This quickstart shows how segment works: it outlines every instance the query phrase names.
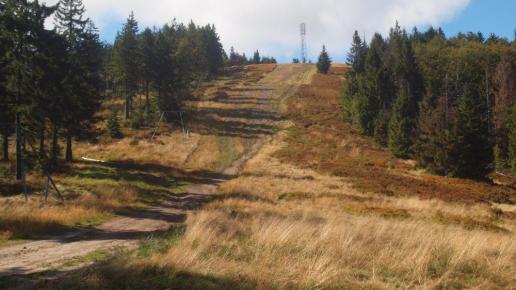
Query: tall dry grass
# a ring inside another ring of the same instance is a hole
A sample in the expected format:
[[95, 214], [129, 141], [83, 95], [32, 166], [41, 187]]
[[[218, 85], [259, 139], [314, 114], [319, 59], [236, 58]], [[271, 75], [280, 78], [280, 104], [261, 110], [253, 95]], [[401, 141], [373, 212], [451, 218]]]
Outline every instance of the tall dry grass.
[[436, 199], [428, 200], [411, 197], [392, 197], [363, 193], [356, 190], [343, 178], [329, 176], [280, 162], [273, 154], [284, 145], [280, 135], [265, 146], [245, 167], [238, 178], [221, 184], [220, 199], [188, 218], [185, 237], [170, 250], [165, 260], [158, 255], [155, 263], [183, 271], [233, 279], [252, 280], [258, 289], [283, 288], [404, 289], [448, 289], [452, 288], [505, 289], [514, 285], [516, 246], [514, 220], [503, 220], [498, 223], [511, 231], [500, 231], [495, 228], [466, 227], [459, 222], [443, 223], [435, 219], [436, 214], [469, 218], [480, 221], [491, 221], [493, 216], [489, 207], [481, 204], [470, 206], [459, 203], [451, 203]]
[[168, 263], [178, 268], [193, 272], [227, 277], [244, 276], [256, 281], [258, 288], [361, 288], [365, 289], [378, 288], [386, 289], [399, 288], [407, 289], [452, 288], [503, 289], [514, 285], [516, 245], [513, 237], [477, 231], [467, 231], [453, 227], [442, 226], [415, 220], [390, 220], [373, 217], [332, 217], [324, 218], [313, 215], [274, 215], [264, 212], [260, 215], [235, 214], [225, 207], [207, 210], [190, 217], [187, 223], [188, 229], [182, 242], [168, 253]]
[[[477, 192], [491, 187], [474, 182], [451, 179], [438, 187], [424, 185], [441, 179], [412, 171], [412, 165], [396, 160], [372, 143], [346, 131], [335, 134], [335, 130], [350, 129], [340, 125], [340, 113], [334, 111], [338, 104], [338, 91], [334, 88], [342, 81], [338, 75], [318, 76], [312, 78], [312, 84], [300, 87], [301, 94], [289, 100], [290, 121], [282, 124], [295, 129], [280, 132], [268, 141], [256, 156], [247, 163], [237, 178], [221, 184], [217, 200], [189, 217], [184, 238], [170, 250], [165, 258], [156, 256], [154, 263], [181, 271], [254, 282], [257, 289], [508, 289], [516, 285], [516, 221], [511, 213], [499, 215], [488, 202], [474, 202]], [[387, 180], [395, 184], [400, 181], [394, 178], [389, 180], [381, 175], [369, 175], [371, 168], [395, 176], [399, 175], [413, 181], [404, 183], [402, 194], [384, 194], [356, 185], [357, 179], [375, 184], [372, 189], [380, 188]], [[458, 198], [448, 199], [442, 192], [451, 188], [460, 190]], [[424, 186], [429, 195], [407, 194], [410, 190], [417, 191]], [[341, 147], [353, 146], [357, 152], [339, 152]], [[327, 168], [343, 168], [347, 174], [336, 174]], [[514, 206], [506, 205], [503, 210], [514, 210]]]

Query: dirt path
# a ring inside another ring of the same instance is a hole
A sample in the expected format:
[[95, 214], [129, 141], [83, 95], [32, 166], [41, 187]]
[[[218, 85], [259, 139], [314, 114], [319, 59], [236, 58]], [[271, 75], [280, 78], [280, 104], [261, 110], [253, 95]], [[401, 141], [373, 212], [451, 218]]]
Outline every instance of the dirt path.
[[[252, 146], [237, 160], [228, 167], [217, 177], [213, 177], [204, 183], [189, 186], [182, 195], [172, 197], [168, 200], [159, 205], [118, 218], [90, 229], [81, 230], [62, 236], [8, 247], [0, 249], [0, 278], [10, 276], [23, 276], [59, 268], [63, 270], [63, 263], [72, 259], [85, 256], [93, 252], [101, 250], [107, 250], [118, 247], [135, 248], [141, 238], [148, 235], [165, 231], [175, 224], [180, 224], [184, 221], [189, 210], [197, 208], [211, 199], [211, 195], [217, 188], [218, 184], [227, 180], [238, 174], [239, 169], [259, 150], [266, 134], [260, 134], [255, 140]], [[276, 110], [281, 100], [294, 92], [298, 85], [306, 82], [310, 75], [311, 69], [305, 66], [285, 65], [277, 68], [258, 83], [251, 91], [258, 104], [250, 117], [255, 123], [244, 124], [249, 132], [257, 129], [252, 126], [264, 125], [259, 120], [262, 113], [276, 114]], [[275, 119], [266, 122], [276, 122], [279, 120]], [[243, 96], [238, 96], [233, 99], [237, 100]]]

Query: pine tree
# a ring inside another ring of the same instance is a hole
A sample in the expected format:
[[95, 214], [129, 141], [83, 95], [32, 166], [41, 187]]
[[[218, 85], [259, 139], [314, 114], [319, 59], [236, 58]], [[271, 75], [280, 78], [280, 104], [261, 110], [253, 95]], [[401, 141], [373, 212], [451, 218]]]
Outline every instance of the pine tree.
[[513, 106], [509, 112], [509, 114], [507, 120], [507, 140], [508, 138], [507, 145], [507, 155], [508, 163], [511, 169], [515, 172], [516, 172], [516, 105], [513, 105]]
[[64, 120], [66, 127], [66, 147], [65, 158], [67, 162], [73, 161], [72, 142], [73, 137], [88, 129], [91, 124], [91, 120], [99, 104], [101, 77], [101, 47], [96, 29], [91, 21], [84, 17], [85, 9], [81, 0], [63, 0], [59, 2], [55, 20], [57, 31], [65, 37], [67, 44], [67, 52], [66, 63], [67, 61], [66, 77], [64, 81], [64, 88], [67, 95], [64, 99], [66, 110], [63, 110]]
[[2, 9], [1, 13], [3, 22], [2, 37], [7, 41], [3, 44], [9, 44], [6, 50], [8, 57], [7, 62], [8, 80], [7, 78], [9, 93], [14, 96], [13, 105], [13, 109], [15, 120], [14, 124], [16, 139], [16, 180], [22, 180], [24, 173], [24, 168], [27, 164], [24, 160], [24, 153], [23, 146], [26, 142], [27, 137], [22, 130], [22, 126], [28, 121], [27, 114], [30, 109], [30, 104], [37, 92], [34, 87], [34, 83], [36, 75], [31, 72], [34, 65], [34, 58], [38, 51], [38, 42], [44, 31], [44, 21], [54, 12], [54, 8], [41, 5], [37, 1], [33, 2], [29, 2], [22, 0], [7, 0], [2, 3]]
[[145, 111], [149, 113], [150, 107], [150, 96], [149, 98], [150, 90], [150, 83], [154, 76], [153, 76], [156, 59], [154, 54], [155, 52], [155, 41], [153, 32], [147, 27], [140, 36], [139, 41], [139, 47], [141, 54], [141, 76], [143, 80], [144, 84], [145, 94]]
[[258, 50], [257, 49], [254, 53], [252, 61], [253, 64], [260, 64], [261, 62], [261, 58], [260, 54]]
[[109, 134], [112, 138], [120, 138], [123, 136], [121, 130], [120, 131], [120, 126], [118, 118], [118, 114], [117, 116], [116, 112], [113, 112], [111, 116], [109, 118], [107, 122], [107, 130]]
[[125, 118], [129, 120], [131, 113], [133, 99], [137, 93], [139, 76], [139, 70], [135, 68], [139, 67], [139, 50], [137, 37], [138, 29], [138, 24], [132, 11], [123, 27], [122, 32], [117, 37], [114, 48], [113, 65], [115, 77], [115, 81], [123, 88], [123, 93], [125, 97], [125, 103], [124, 107], [125, 113]]
[[207, 25], [204, 29], [204, 37], [206, 44], [207, 53], [208, 61], [208, 70], [211, 75], [217, 74], [218, 70], [223, 67], [224, 63], [224, 58], [223, 60], [224, 52], [223, 47], [220, 42], [220, 38], [216, 31], [215, 25]]
[[411, 111], [410, 102], [408, 94], [402, 90], [394, 105], [388, 127], [388, 142], [389, 148], [396, 157], [403, 158], [407, 158], [411, 155], [412, 137], [412, 130], [414, 126], [411, 117], [410, 119]]
[[365, 67], [363, 75], [360, 79], [357, 99], [357, 114], [361, 131], [365, 134], [370, 136], [374, 135], [376, 124], [376, 120], [381, 110], [386, 108], [386, 101], [390, 93], [389, 89], [390, 85], [383, 66], [383, 52], [385, 49], [385, 43], [381, 35], [375, 34], [370, 46], [367, 50], [366, 56]]
[[325, 44], [324, 46], [323, 44], [323, 48], [320, 54], [317, 65], [318, 72], [322, 74], [328, 74], [331, 66], [332, 61], [331, 60], [326, 50]]
[[355, 31], [353, 37], [352, 45], [347, 57], [347, 63], [351, 65], [354, 72], [357, 73], [362, 73], [364, 69], [367, 46], [365, 42], [360, 37], [357, 30]]
[[57, 32], [65, 36], [70, 46], [74, 47], [79, 40], [80, 40], [80, 36], [84, 30], [87, 23], [88, 19], [84, 18], [85, 8], [81, 0], [60, 0], [57, 10], [55, 14], [55, 21], [54, 21]]
[[458, 115], [454, 130], [455, 138], [455, 153], [458, 160], [452, 166], [451, 172], [454, 176], [472, 178], [482, 178], [492, 169], [493, 153], [489, 138], [488, 125], [483, 108], [483, 102], [471, 86], [467, 83], [463, 94], [459, 100], [458, 105]]
[[10, 97], [7, 93], [7, 51], [8, 47], [7, 43], [8, 39], [6, 38], [2, 21], [4, 17], [1, 6], [0, 8], [0, 136], [2, 140], [2, 151], [3, 160], [9, 160], [9, 138], [12, 133], [12, 121], [14, 118], [14, 114], [12, 101]]

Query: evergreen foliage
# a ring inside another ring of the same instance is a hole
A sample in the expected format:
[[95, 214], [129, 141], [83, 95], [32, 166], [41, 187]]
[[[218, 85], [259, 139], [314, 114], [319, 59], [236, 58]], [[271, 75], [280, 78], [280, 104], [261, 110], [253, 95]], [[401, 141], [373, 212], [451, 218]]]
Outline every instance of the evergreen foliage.
[[331, 60], [326, 50], [326, 48], [323, 44], [323, 48], [320, 54], [317, 65], [318, 72], [324, 74], [328, 74], [331, 66]]
[[120, 128], [120, 124], [118, 118], [118, 116], [116, 112], [113, 112], [107, 121], [107, 126], [106, 128], [109, 134], [112, 138], [120, 138], [123, 136]]
[[429, 28], [425, 33], [414, 29], [410, 35], [396, 23], [385, 40], [378, 34], [374, 35], [369, 45], [355, 32], [348, 59], [352, 69], [348, 74], [343, 93], [343, 104], [346, 119], [364, 134], [371, 136], [380, 144], [389, 147], [397, 157], [416, 159], [420, 166], [438, 174], [474, 178], [481, 178], [494, 169], [514, 166], [516, 133], [513, 108], [516, 102], [516, 48], [505, 39], [492, 35], [485, 39], [481, 33], [462, 33], [447, 39], [441, 29]]

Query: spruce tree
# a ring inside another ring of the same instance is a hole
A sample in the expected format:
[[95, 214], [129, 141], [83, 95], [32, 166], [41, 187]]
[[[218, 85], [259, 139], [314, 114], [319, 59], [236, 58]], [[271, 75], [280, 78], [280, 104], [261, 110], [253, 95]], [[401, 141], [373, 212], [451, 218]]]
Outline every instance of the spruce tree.
[[35, 65], [34, 60], [38, 52], [38, 44], [42, 35], [45, 31], [44, 24], [45, 20], [54, 12], [54, 7], [48, 7], [37, 2], [29, 2], [22, 0], [7, 0], [2, 3], [2, 9], [1, 13], [3, 22], [2, 36], [8, 46], [6, 50], [8, 57], [6, 70], [7, 68], [9, 94], [13, 95], [13, 109], [15, 121], [14, 124], [16, 139], [15, 137], [16, 149], [16, 179], [20, 181], [23, 177], [26, 164], [24, 160], [24, 150], [23, 145], [27, 143], [27, 137], [22, 128], [29, 120], [27, 116], [30, 109], [30, 105], [37, 93], [34, 83], [37, 76], [32, 69]]
[[396, 157], [403, 158], [407, 158], [410, 156], [412, 143], [412, 130], [414, 125], [412, 119], [410, 118], [411, 110], [409, 96], [403, 89], [395, 102], [392, 112], [388, 127], [388, 142], [389, 148]]
[[154, 54], [155, 52], [155, 41], [153, 32], [147, 27], [140, 36], [139, 39], [139, 47], [141, 54], [141, 77], [144, 83], [145, 95], [145, 111], [149, 113], [150, 107], [150, 96], [149, 98], [150, 90], [150, 83], [154, 76], [153, 76], [156, 59]]
[[63, 0], [58, 3], [58, 8], [55, 18], [56, 30], [65, 38], [67, 43], [66, 70], [67, 74], [64, 80], [64, 88], [66, 95], [64, 99], [66, 110], [63, 110], [65, 128], [66, 146], [65, 158], [67, 162], [73, 161], [72, 142], [72, 138], [78, 135], [90, 127], [92, 118], [99, 104], [101, 78], [100, 80], [101, 68], [101, 46], [98, 37], [98, 33], [92, 22], [84, 16], [85, 10], [82, 0]]
[[323, 48], [320, 54], [317, 65], [318, 72], [322, 74], [328, 74], [331, 66], [332, 61], [331, 60], [326, 50], [325, 44], [324, 46], [323, 44]]
[[123, 93], [125, 100], [124, 110], [126, 119], [130, 118], [132, 106], [132, 102], [137, 92], [138, 87], [139, 73], [138, 67], [139, 65], [139, 49], [137, 37], [138, 29], [138, 24], [132, 11], [123, 27], [122, 31], [116, 38], [115, 43], [113, 61], [113, 65], [115, 77], [115, 81], [123, 88]]
[[357, 73], [362, 73], [364, 69], [367, 45], [366, 46], [365, 39], [363, 42], [357, 31], [355, 31], [353, 37], [352, 44], [349, 52], [347, 56], [347, 63], [351, 65], [354, 72]]
[[109, 118], [107, 122], [107, 126], [106, 128], [111, 138], [120, 138], [123, 136], [121, 131], [117, 113], [115, 112], [113, 112]]
[[252, 63], [255, 64], [260, 64], [261, 62], [261, 58], [260, 54], [258, 50], [257, 49], [254, 53], [252, 60]]
[[375, 34], [370, 46], [367, 50], [365, 63], [365, 67], [363, 75], [360, 79], [357, 100], [358, 104], [357, 113], [360, 128], [363, 133], [370, 136], [374, 135], [375, 128], [377, 123], [376, 120], [381, 110], [385, 108], [385, 102], [390, 93], [389, 89], [390, 85], [384, 69], [383, 58], [383, 53], [385, 49], [385, 44], [383, 39], [380, 34]]
[[452, 166], [452, 174], [459, 177], [476, 178], [483, 178], [492, 169], [493, 153], [490, 142], [488, 124], [483, 108], [483, 102], [471, 86], [467, 84], [464, 89], [464, 93], [459, 100], [457, 109], [458, 115], [454, 130], [455, 138], [455, 153], [458, 160]]

